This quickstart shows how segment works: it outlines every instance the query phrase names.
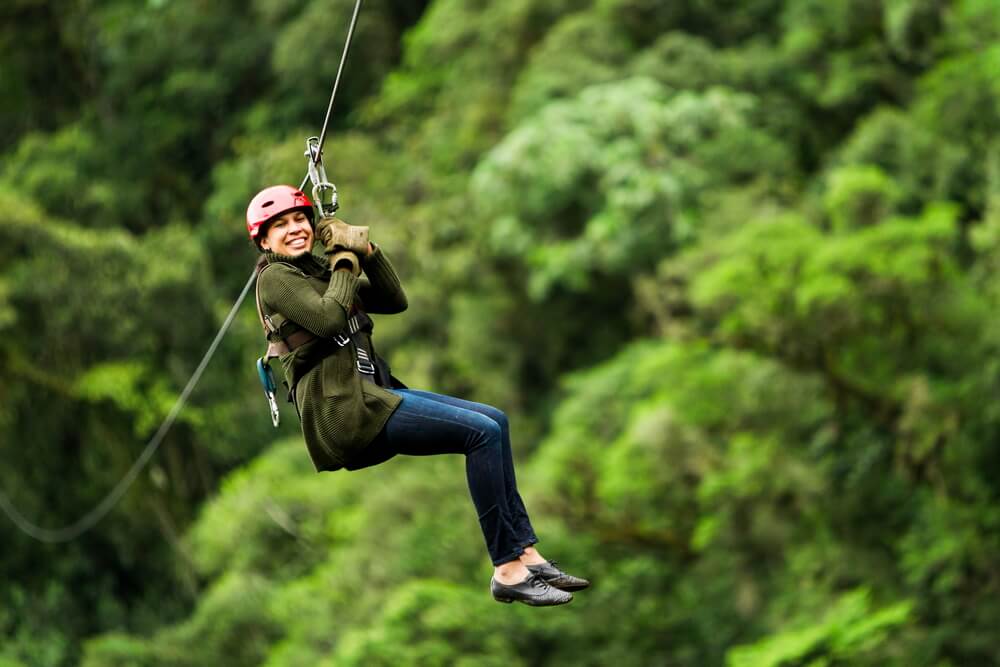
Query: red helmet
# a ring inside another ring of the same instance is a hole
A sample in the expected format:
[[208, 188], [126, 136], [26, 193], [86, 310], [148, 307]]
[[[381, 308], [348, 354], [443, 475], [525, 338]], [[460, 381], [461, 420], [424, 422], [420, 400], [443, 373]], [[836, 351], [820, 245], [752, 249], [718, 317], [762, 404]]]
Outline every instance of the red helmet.
[[260, 228], [268, 221], [274, 217], [295, 209], [303, 209], [312, 223], [314, 215], [313, 205], [309, 198], [299, 189], [286, 185], [277, 185], [266, 188], [255, 195], [249, 204], [246, 213], [247, 228], [251, 239], [256, 242], [260, 233]]

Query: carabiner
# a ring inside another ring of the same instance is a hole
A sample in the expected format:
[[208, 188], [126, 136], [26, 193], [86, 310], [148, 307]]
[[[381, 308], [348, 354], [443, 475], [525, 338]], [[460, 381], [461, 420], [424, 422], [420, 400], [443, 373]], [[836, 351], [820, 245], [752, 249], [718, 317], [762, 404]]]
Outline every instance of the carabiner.
[[[313, 200], [320, 208], [322, 218], [329, 218], [334, 216], [339, 207], [337, 190], [334, 184], [327, 182], [321, 182], [313, 186], [312, 190]], [[329, 202], [324, 201], [324, 191], [331, 191], [330, 200]]]
[[275, 396], [276, 390], [276, 385], [272, 369], [267, 361], [262, 357], [257, 359], [256, 366], [259, 378], [263, 386], [264, 392], [268, 402], [273, 426], [278, 428], [280, 420], [280, 414]]
[[[312, 193], [314, 203], [318, 206], [323, 217], [332, 217], [339, 208], [338, 197], [336, 186], [328, 181], [319, 146], [319, 136], [306, 139], [306, 150], [304, 154], [308, 159], [308, 178], [313, 183]], [[329, 202], [325, 201], [324, 195], [325, 191], [331, 191]]]

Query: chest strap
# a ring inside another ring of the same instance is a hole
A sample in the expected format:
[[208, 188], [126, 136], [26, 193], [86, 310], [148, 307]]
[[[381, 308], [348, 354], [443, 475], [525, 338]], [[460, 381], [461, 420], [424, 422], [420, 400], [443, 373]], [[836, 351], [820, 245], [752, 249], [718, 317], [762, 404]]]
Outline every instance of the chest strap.
[[[272, 335], [277, 336], [277, 329], [269, 327], [269, 319], [265, 316], [263, 323], [268, 336], [268, 350], [266, 355], [268, 359], [279, 357], [319, 338], [313, 333], [305, 329], [301, 329], [290, 334], [283, 338], [271, 340]], [[365, 331], [369, 333], [373, 330], [373, 322], [366, 313], [360, 312], [348, 319], [347, 333], [340, 333], [331, 338], [338, 346], [343, 347], [360, 331]], [[359, 356], [360, 361], [362, 352], [367, 359], [367, 353], [358, 344]], [[359, 360], [359, 369], [363, 372], [362, 365]]]

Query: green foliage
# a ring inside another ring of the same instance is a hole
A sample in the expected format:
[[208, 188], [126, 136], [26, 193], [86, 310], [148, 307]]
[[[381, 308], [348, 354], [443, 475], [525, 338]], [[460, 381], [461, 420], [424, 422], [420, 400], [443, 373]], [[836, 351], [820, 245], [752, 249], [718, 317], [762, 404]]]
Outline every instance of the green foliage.
[[[483, 216], [494, 221], [490, 239], [496, 251], [525, 264], [530, 274], [529, 293], [538, 301], [557, 286], [584, 293], [591, 288], [593, 274], [614, 276], [647, 266], [695, 234], [698, 221], [694, 214], [701, 191], [746, 179], [757, 172], [780, 171], [784, 156], [776, 141], [746, 126], [753, 99], [716, 88], [702, 95], [683, 93], [673, 96], [656, 82], [639, 78], [585, 89], [571, 102], [554, 104], [519, 128], [488, 154], [473, 178], [474, 195], [484, 206]], [[755, 157], [753, 165], [740, 159], [751, 154]]]
[[[389, 597], [383, 610], [372, 626], [357, 629], [344, 636], [337, 651], [320, 664], [332, 666], [442, 666], [480, 666], [525, 665], [529, 662], [519, 655], [517, 643], [510, 640], [518, 629], [513, 617], [496, 618], [493, 608], [482, 603], [483, 596], [457, 586], [429, 579], [402, 586]], [[471, 627], [479, 630], [470, 632]]]
[[[833, 373], [850, 368], [849, 375], [869, 378], [863, 384], [880, 392], [889, 389], [885, 374], [908, 368], [918, 359], [929, 361], [935, 344], [922, 355], [920, 341], [932, 331], [947, 335], [941, 328], [958, 316], [966, 304], [954, 295], [962, 283], [948, 249], [957, 232], [952, 207], [932, 207], [919, 219], [895, 218], [850, 234], [824, 235], [809, 224], [797, 219], [753, 224], [708, 248], [685, 259], [685, 272], [700, 266], [691, 286], [692, 302], [719, 326], [719, 335], [738, 344], [764, 349], [797, 363], [817, 364]], [[848, 352], [840, 347], [845, 340], [860, 345]]]
[[579, 91], [590, 85], [612, 81], [620, 77], [621, 68], [632, 53], [626, 37], [619, 32], [620, 25], [601, 12], [579, 12], [565, 17], [547, 33], [544, 39], [532, 52], [532, 57], [515, 85], [511, 105], [513, 119], [515, 123], [536, 112], [554, 100], [575, 97]]
[[148, 641], [141, 641], [119, 634], [109, 634], [87, 643], [82, 667], [110, 667], [139, 665], [144, 666], [163, 665], [194, 666], [212, 664], [229, 664], [242, 665], [259, 664], [269, 646], [276, 638], [276, 628], [266, 612], [266, 603], [269, 591], [268, 582], [255, 577], [242, 576], [234, 574], [223, 578], [203, 594], [203, 601], [196, 613], [184, 623], [159, 633]]
[[870, 593], [861, 589], [843, 595], [818, 623], [765, 639], [752, 646], [733, 648], [725, 663], [730, 667], [778, 667], [782, 665], [805, 664], [818, 667], [841, 664], [856, 664], [861, 661], [867, 662], [878, 656], [877, 650], [885, 642], [887, 631], [904, 623], [910, 614], [912, 603], [900, 602], [875, 611], [871, 609]]
[[877, 167], [867, 166], [852, 166], [833, 172], [830, 177], [829, 189], [824, 201], [825, 208], [835, 230], [846, 231], [852, 227], [873, 225], [878, 223], [895, 211], [897, 203], [900, 198], [900, 190], [892, 180]]
[[[255, 314], [245, 307], [156, 458], [108, 519], [76, 542], [57, 548], [32, 543], [7, 522], [0, 525], [0, 665], [602, 665], [996, 665], [998, 527], [1000, 392], [1000, 161], [997, 150], [1000, 12], [991, 0], [684, 0], [373, 1], [365, 5], [324, 152], [347, 221], [366, 224], [402, 274], [411, 305], [406, 314], [377, 321], [378, 347], [408, 384], [493, 402], [511, 414], [519, 481], [545, 552], [596, 583], [557, 612], [497, 605], [488, 595], [489, 569], [459, 457], [404, 458], [358, 473], [313, 474], [288, 405], [280, 431], [272, 432], [251, 364], [263, 347]], [[0, 116], [0, 238], [10, 252], [0, 272], [2, 488], [29, 516], [48, 526], [72, 522], [117, 483], [169, 408], [249, 275], [255, 255], [242, 230], [246, 199], [264, 184], [301, 182], [303, 138], [318, 131], [353, 2], [304, 0], [202, 3], [77, 0], [54, 10], [38, 0], [17, 0], [0, 10], [0, 78], [6, 97]]]

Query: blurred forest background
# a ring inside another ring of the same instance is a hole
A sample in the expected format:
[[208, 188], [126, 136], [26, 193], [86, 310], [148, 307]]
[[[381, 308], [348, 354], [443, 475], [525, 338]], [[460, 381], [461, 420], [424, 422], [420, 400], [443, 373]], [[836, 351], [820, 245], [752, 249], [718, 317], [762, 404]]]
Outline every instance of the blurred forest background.
[[[106, 520], [72, 543], [41, 545], [0, 520], [0, 667], [455, 665], [979, 666], [1000, 664], [1000, 318], [1000, 2], [984, 0], [368, 0], [362, 12], [325, 154], [346, 221], [365, 225], [393, 258], [411, 298], [407, 313], [377, 320], [376, 342], [407, 384], [497, 404], [511, 415], [521, 486], [547, 554], [596, 583], [566, 608], [543, 610], [498, 605], [488, 594], [490, 570], [459, 457], [400, 459], [357, 473], [314, 474], [288, 404], [280, 431], [272, 430], [252, 363], [264, 348], [253, 307], [248, 303], [149, 469]], [[262, 186], [302, 181], [304, 138], [319, 131], [353, 5], [350, 0], [6, 0], [0, 10], [0, 199], [5, 260], [0, 265], [0, 488], [30, 517], [49, 527], [73, 522], [120, 479], [171, 406], [246, 280], [256, 258], [243, 227], [246, 202]]]

